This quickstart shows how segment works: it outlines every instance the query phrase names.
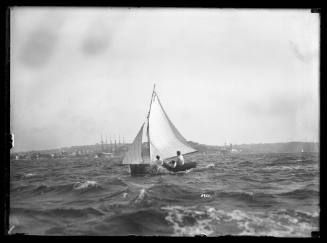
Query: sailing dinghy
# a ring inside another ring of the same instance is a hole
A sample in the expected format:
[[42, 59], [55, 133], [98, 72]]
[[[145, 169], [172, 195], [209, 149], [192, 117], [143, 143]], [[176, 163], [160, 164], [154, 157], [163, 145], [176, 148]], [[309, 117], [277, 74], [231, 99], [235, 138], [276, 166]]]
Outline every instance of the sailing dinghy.
[[[142, 125], [132, 144], [130, 146], [124, 158], [122, 163], [130, 166], [131, 175], [146, 174], [149, 166], [155, 162], [157, 154], [161, 159], [168, 160], [176, 157], [176, 151], [180, 150], [183, 155], [197, 152], [198, 151], [191, 147], [169, 119], [164, 109], [154, 88], [152, 94], [149, 111], [146, 119]], [[196, 162], [191, 162], [189, 163], [185, 162], [183, 166], [179, 166], [172, 168], [165, 166], [168, 170], [175, 172], [184, 171], [196, 167]]]

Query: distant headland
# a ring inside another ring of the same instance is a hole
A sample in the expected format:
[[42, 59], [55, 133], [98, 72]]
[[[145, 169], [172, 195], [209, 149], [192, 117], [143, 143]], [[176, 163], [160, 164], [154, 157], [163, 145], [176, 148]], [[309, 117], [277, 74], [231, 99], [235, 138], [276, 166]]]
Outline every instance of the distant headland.
[[200, 151], [212, 151], [216, 150], [217, 151], [237, 153], [289, 153], [312, 152], [319, 152], [319, 143], [315, 142], [296, 142], [274, 143], [267, 143], [245, 144], [234, 144], [236, 145], [231, 144], [222, 146], [212, 146], [189, 141], [190, 144], [195, 148]]

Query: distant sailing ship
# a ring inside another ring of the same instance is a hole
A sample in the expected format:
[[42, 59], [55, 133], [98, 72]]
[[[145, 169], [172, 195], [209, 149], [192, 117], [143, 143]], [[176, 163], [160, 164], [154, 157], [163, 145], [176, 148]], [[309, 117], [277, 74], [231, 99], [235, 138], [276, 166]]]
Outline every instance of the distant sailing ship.
[[143, 123], [138, 133], [125, 156], [122, 163], [130, 165], [130, 171], [132, 175], [137, 174], [142, 174], [146, 173], [146, 167], [152, 164], [156, 160], [156, 156], [159, 155], [161, 159], [166, 160], [176, 157], [176, 151], [179, 150], [183, 155], [198, 152], [189, 145], [184, 137], [183, 137], [170, 120], [162, 106], [154, 87], [152, 94], [149, 111], [146, 119]]

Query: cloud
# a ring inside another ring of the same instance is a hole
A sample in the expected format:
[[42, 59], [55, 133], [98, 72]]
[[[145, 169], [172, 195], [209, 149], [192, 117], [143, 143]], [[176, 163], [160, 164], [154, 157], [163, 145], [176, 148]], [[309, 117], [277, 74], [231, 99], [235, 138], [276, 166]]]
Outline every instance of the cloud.
[[[29, 26], [27, 26], [28, 22], [23, 25], [29, 29], [26, 33], [23, 37], [25, 39], [22, 44], [19, 50], [20, 51], [19, 58], [22, 63], [28, 67], [36, 68], [45, 66], [51, 59], [54, 54], [59, 43], [61, 27], [64, 25], [66, 17], [65, 15], [56, 11], [52, 12], [50, 11], [45, 11], [43, 15], [31, 30]], [[16, 17], [20, 17], [18, 13], [16, 13]]]
[[34, 67], [42, 67], [50, 60], [55, 48], [57, 37], [55, 33], [46, 29], [37, 29], [29, 35], [27, 40], [24, 44], [21, 52], [20, 59], [25, 66]]
[[87, 37], [83, 40], [82, 45], [82, 50], [84, 54], [91, 56], [100, 54], [107, 50], [110, 45], [110, 40], [111, 42], [109, 35], [103, 31], [97, 30], [99, 31], [93, 32], [89, 32]]
[[311, 61], [314, 57], [314, 53], [307, 51], [303, 50], [303, 48], [301, 49], [299, 45], [298, 45], [294, 42], [293, 41], [289, 41], [289, 44], [291, 49], [294, 54], [299, 60], [303, 62], [307, 62]]
[[123, 24], [125, 18], [126, 13], [123, 14], [119, 12], [117, 16], [107, 15], [105, 14], [96, 16], [95, 14], [93, 21], [90, 22], [86, 31], [84, 39], [82, 39], [82, 52], [87, 55], [90, 56], [102, 54], [111, 46], [113, 40], [114, 34], [119, 27]]

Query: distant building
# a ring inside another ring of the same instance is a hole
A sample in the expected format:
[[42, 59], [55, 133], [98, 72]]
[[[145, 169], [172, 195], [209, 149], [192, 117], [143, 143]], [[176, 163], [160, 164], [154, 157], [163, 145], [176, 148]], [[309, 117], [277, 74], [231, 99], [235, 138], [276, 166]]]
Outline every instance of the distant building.
[[30, 155], [30, 159], [35, 160], [39, 158], [39, 154], [38, 153], [34, 153]]

